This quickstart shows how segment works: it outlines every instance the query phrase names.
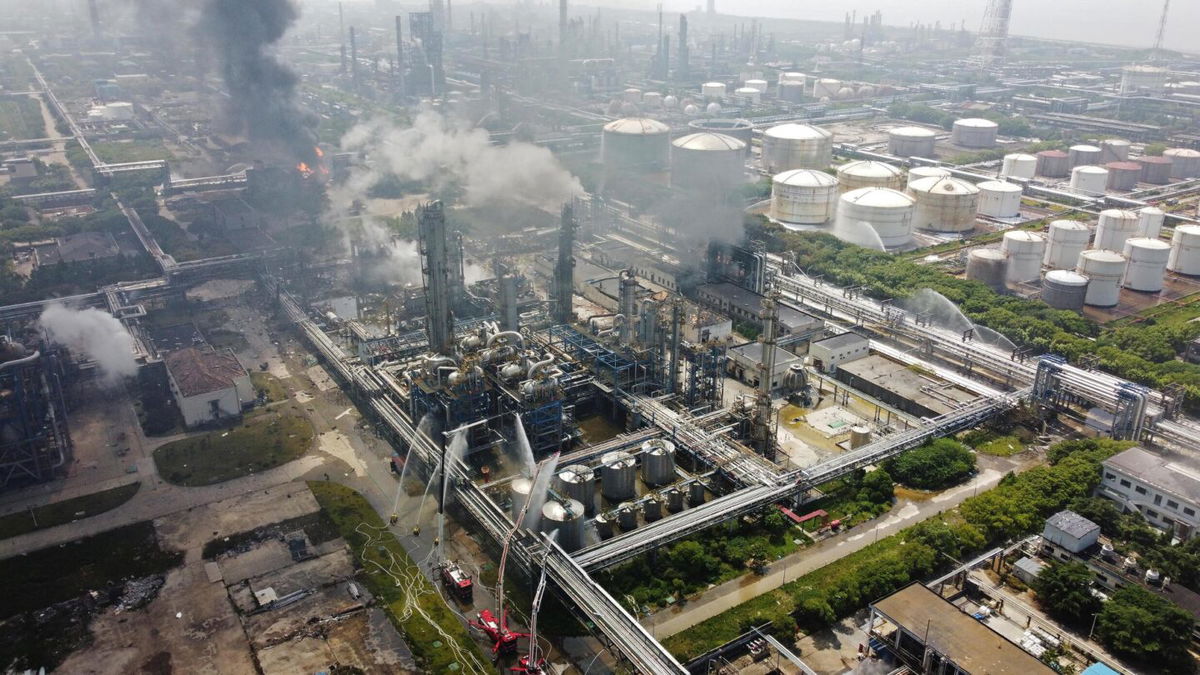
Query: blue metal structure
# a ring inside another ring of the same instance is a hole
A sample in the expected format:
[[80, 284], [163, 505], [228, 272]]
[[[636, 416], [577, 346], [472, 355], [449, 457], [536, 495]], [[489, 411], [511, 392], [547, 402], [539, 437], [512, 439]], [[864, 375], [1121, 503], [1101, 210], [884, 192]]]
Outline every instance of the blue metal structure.
[[69, 459], [71, 447], [62, 387], [63, 374], [60, 355], [57, 351], [40, 351], [27, 356], [18, 356], [10, 352], [7, 360], [0, 364], [0, 442], [0, 490], [15, 485], [44, 482], [55, 478]]

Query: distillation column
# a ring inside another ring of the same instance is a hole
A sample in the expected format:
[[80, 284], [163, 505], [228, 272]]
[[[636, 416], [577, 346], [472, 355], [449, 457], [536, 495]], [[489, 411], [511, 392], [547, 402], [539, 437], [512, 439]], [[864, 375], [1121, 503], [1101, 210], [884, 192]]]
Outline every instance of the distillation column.
[[766, 458], [774, 460], [776, 447], [776, 430], [771, 395], [776, 359], [778, 316], [778, 305], [777, 294], [773, 292], [762, 300], [762, 333], [761, 337], [762, 351], [759, 366], [759, 383], [754, 406], [753, 418], [751, 422], [751, 439], [756, 450]]
[[450, 305], [451, 269], [443, 205], [439, 200], [422, 206], [418, 214], [418, 228], [425, 295], [426, 317], [426, 327], [430, 349], [438, 354], [453, 355], [453, 315]]
[[572, 206], [568, 204], [563, 207], [561, 217], [558, 257], [554, 272], [553, 303], [553, 321], [559, 324], [570, 324], [574, 318], [572, 302], [574, 287], [574, 272], [575, 261], [572, 254], [576, 224]]

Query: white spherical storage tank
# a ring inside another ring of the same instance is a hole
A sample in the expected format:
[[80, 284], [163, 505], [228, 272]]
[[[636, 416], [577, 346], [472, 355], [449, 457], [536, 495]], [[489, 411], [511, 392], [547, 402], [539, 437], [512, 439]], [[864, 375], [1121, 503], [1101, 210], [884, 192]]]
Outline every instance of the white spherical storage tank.
[[1151, 206], [1141, 208], [1137, 211], [1138, 219], [1138, 223], [1137, 236], [1154, 239], [1160, 236], [1162, 226], [1165, 220], [1165, 212], [1161, 209]]
[[1108, 178], [1108, 170], [1102, 167], [1090, 165], [1077, 166], [1071, 170], [1070, 189], [1085, 195], [1104, 195], [1107, 188]]
[[912, 126], [902, 126], [888, 130], [888, 146], [890, 154], [900, 157], [918, 157], [933, 158], [937, 132], [927, 128]]
[[998, 124], [989, 120], [980, 118], [965, 118], [957, 120], [953, 123], [951, 141], [956, 145], [968, 148], [989, 148], [995, 146], [998, 132]]
[[1126, 240], [1138, 235], [1138, 228], [1139, 218], [1137, 214], [1130, 211], [1115, 209], [1106, 209], [1100, 213], [1093, 248], [1100, 250], [1123, 251]]
[[833, 217], [837, 198], [838, 180], [823, 171], [811, 169], [797, 169], [775, 175], [772, 180], [772, 190], [770, 212], [772, 218], [784, 224], [817, 225], [827, 222]]
[[701, 91], [702, 96], [709, 98], [724, 98], [726, 95], [727, 88], [725, 84], [720, 82], [710, 82], [702, 84]]
[[1001, 249], [1008, 257], [1007, 280], [1015, 282], [1024, 282], [1035, 281], [1040, 277], [1042, 261], [1046, 247], [1046, 242], [1041, 234], [1025, 231], [1010, 231], [1005, 233], [1002, 240]]
[[885, 247], [890, 249], [904, 246], [911, 241], [913, 227], [914, 199], [902, 192], [888, 188], [868, 187], [846, 192], [839, 199], [837, 217], [840, 224], [843, 220], [849, 225], [855, 223], [867, 223], [874, 229]]
[[1200, 225], [1185, 224], [1176, 227], [1172, 238], [1170, 255], [1168, 260], [1167, 269], [1177, 273], [1191, 276], [1200, 275]]
[[940, 178], [945, 177], [951, 177], [950, 171], [941, 167], [919, 166], [911, 168], [908, 172], [907, 177], [906, 187], [911, 187], [913, 183], [923, 178], [936, 177]]
[[980, 194], [979, 199], [979, 214], [995, 218], [1012, 218], [1020, 215], [1021, 198], [1023, 190], [1020, 185], [1003, 181], [985, 181], [977, 185]]
[[1089, 282], [1088, 278], [1074, 271], [1066, 269], [1056, 269], [1047, 272], [1043, 278], [1042, 289], [1042, 300], [1052, 308], [1077, 311], [1082, 309], [1086, 296], [1086, 290]]
[[1037, 162], [1037, 157], [1031, 154], [1019, 153], [1012, 153], [1004, 156], [1002, 164], [1001, 176], [1028, 179], [1034, 178], [1036, 174]]
[[671, 184], [685, 189], [707, 192], [714, 195], [724, 195], [743, 182], [745, 171], [745, 143], [737, 138], [713, 132], [699, 132], [680, 137], [673, 142], [671, 153]]
[[1090, 229], [1085, 223], [1069, 220], [1055, 220], [1050, 223], [1047, 239], [1047, 246], [1043, 260], [1044, 265], [1053, 269], [1072, 269], [1077, 265], [1079, 254], [1087, 248], [1091, 235]]
[[1162, 290], [1164, 276], [1171, 249], [1169, 244], [1158, 239], [1140, 238], [1132, 238], [1126, 241], [1123, 253], [1128, 262], [1122, 282], [1124, 288], [1144, 292], [1158, 292]]
[[1080, 254], [1076, 271], [1089, 279], [1085, 300], [1085, 304], [1104, 307], [1117, 305], [1119, 299], [1121, 281], [1124, 275], [1126, 260], [1122, 254], [1114, 251], [1100, 250], [1087, 250]]
[[908, 188], [916, 202], [913, 224], [914, 228], [941, 232], [965, 232], [974, 229], [979, 200], [979, 188], [973, 184], [963, 180], [951, 177], [944, 178], [925, 178], [911, 183]]
[[833, 134], [826, 130], [808, 124], [788, 123], [769, 128], [763, 133], [762, 148], [762, 164], [764, 169], [770, 173], [776, 173], [799, 168], [824, 169], [832, 163]]
[[902, 189], [905, 181], [902, 169], [887, 163], [867, 160], [849, 162], [837, 168], [837, 179], [839, 186], [839, 192], [845, 192], [866, 187], [884, 187], [897, 190]]

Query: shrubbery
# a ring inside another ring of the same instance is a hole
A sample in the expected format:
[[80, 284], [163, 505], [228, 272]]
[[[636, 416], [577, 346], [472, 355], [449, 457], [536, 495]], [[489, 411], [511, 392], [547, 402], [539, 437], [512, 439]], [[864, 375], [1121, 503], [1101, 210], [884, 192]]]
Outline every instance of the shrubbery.
[[960, 483], [975, 471], [975, 456], [966, 446], [951, 438], [943, 438], [931, 441], [921, 446], [903, 453], [885, 464], [886, 470], [899, 482], [913, 488], [932, 490], [944, 489]]

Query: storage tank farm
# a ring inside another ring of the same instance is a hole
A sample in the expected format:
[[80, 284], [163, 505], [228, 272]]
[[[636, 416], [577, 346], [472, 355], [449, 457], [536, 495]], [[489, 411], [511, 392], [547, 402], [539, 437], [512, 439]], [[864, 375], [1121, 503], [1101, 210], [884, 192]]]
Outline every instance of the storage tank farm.
[[1092, 249], [1081, 253], [1076, 271], [1089, 279], [1084, 304], [1102, 307], [1110, 307], [1118, 304], [1120, 295], [1120, 285], [1125, 273], [1126, 260], [1123, 254], [1114, 251]]
[[766, 171], [773, 174], [794, 169], [825, 169], [831, 164], [833, 149], [833, 134], [827, 130], [807, 124], [788, 123], [769, 128], [764, 132], [762, 142], [762, 165]]
[[1155, 239], [1159, 238], [1165, 219], [1165, 213], [1162, 209], [1152, 206], [1141, 207], [1137, 212], [1138, 217], [1137, 236], [1142, 237]]
[[969, 251], [966, 268], [966, 278], [982, 283], [999, 292], [1004, 292], [1006, 288], [1008, 261], [1006, 253], [998, 248], [977, 248]]
[[1106, 209], [1100, 213], [1093, 248], [1100, 250], [1107, 250], [1119, 252], [1123, 251], [1126, 240], [1138, 235], [1139, 216], [1131, 211], [1116, 209]]
[[901, 169], [888, 163], [866, 160], [849, 162], [837, 168], [837, 180], [839, 193], [843, 193], [853, 190], [868, 187], [880, 187], [898, 190], [903, 189], [905, 182], [905, 177]]
[[1091, 196], [1099, 196], [1105, 194], [1108, 184], [1108, 171], [1102, 167], [1090, 165], [1081, 165], [1071, 169], [1070, 187], [1072, 191]]
[[969, 182], [951, 177], [945, 178], [925, 178], [911, 183], [908, 188], [915, 200], [915, 208], [913, 225], [917, 229], [954, 233], [966, 232], [974, 229], [979, 200], [979, 187]]
[[706, 193], [714, 197], [722, 197], [745, 181], [745, 143], [731, 136], [706, 131], [685, 135], [673, 141], [671, 151], [671, 185], [688, 190]]
[[1008, 257], [1006, 280], [1010, 282], [1032, 282], [1038, 280], [1041, 274], [1042, 260], [1045, 254], [1046, 246], [1045, 238], [1041, 234], [1027, 231], [1016, 230], [1005, 232], [1002, 239], [1001, 250]]
[[887, 188], [869, 187], [850, 191], [840, 195], [836, 216], [839, 227], [849, 231], [858, 224], [865, 223], [874, 229], [884, 247], [888, 249], [902, 248], [911, 242], [914, 224], [915, 200], [905, 193]]
[[994, 218], [1013, 218], [1019, 216], [1023, 191], [1021, 185], [1004, 181], [985, 181], [978, 184], [979, 194], [979, 214]]
[[908, 171], [906, 182], [906, 189], [911, 187], [913, 183], [923, 178], [928, 178], [932, 177], [939, 178], [951, 177], [950, 171], [941, 167], [921, 166], [913, 167]]
[[951, 141], [954, 145], [966, 148], [991, 148], [996, 145], [998, 132], [998, 124], [989, 120], [980, 118], [963, 118], [955, 121], [952, 126]]
[[1054, 269], [1073, 269], [1077, 266], [1079, 254], [1086, 250], [1091, 238], [1091, 230], [1085, 223], [1066, 219], [1052, 221], [1048, 227], [1047, 243], [1043, 263], [1047, 267]]
[[1156, 239], [1133, 237], [1125, 242], [1123, 253], [1127, 262], [1122, 284], [1125, 288], [1136, 291], [1154, 293], [1162, 290], [1171, 247], [1167, 242]]
[[1025, 179], [1033, 179], [1036, 174], [1038, 161], [1036, 156], [1024, 153], [1011, 153], [1004, 156], [1002, 163], [1001, 176]]
[[561, 493], [583, 505], [586, 515], [591, 516], [596, 512], [596, 484], [594, 471], [586, 465], [570, 465], [560, 470], [556, 477], [556, 489]]
[[907, 158], [912, 157], [933, 158], [937, 134], [934, 130], [922, 127], [910, 126], [902, 126], [888, 130], [888, 148], [889, 154], [899, 157]]
[[772, 189], [770, 211], [770, 217], [787, 227], [790, 225], [815, 226], [827, 223], [833, 218], [837, 203], [838, 180], [825, 172], [813, 169], [798, 169], [776, 174], [772, 179]]
[[1175, 273], [1191, 276], [1200, 275], [1200, 225], [1184, 224], [1176, 227], [1172, 236], [1171, 247], [1167, 268]]

